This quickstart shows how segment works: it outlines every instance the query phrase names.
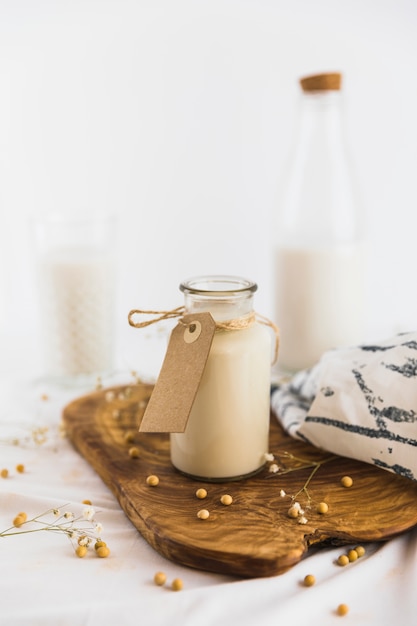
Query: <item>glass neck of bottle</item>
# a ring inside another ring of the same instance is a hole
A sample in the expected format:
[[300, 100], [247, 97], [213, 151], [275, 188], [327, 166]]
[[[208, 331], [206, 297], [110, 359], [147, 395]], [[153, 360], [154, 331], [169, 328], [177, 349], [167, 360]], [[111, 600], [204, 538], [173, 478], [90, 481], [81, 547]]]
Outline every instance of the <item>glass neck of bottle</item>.
[[257, 288], [256, 284], [244, 279], [232, 277], [219, 276], [196, 277], [181, 283], [180, 288], [184, 295], [184, 304], [187, 312], [191, 313], [204, 312], [210, 312], [215, 321], [220, 322], [247, 316], [253, 311], [253, 295]]
[[283, 199], [283, 210], [281, 214], [280, 235], [281, 245], [296, 247], [313, 247], [334, 246], [357, 244], [359, 237], [358, 210], [348, 151], [344, 135], [343, 123], [342, 94], [338, 91], [302, 93], [298, 128], [291, 165], [286, 182], [286, 193]]
[[323, 139], [327, 137], [335, 139], [340, 137], [342, 130], [342, 120], [343, 116], [342, 95], [339, 91], [326, 91], [322, 92], [303, 93], [301, 101], [300, 121], [301, 123], [300, 133], [307, 138], [317, 135]]

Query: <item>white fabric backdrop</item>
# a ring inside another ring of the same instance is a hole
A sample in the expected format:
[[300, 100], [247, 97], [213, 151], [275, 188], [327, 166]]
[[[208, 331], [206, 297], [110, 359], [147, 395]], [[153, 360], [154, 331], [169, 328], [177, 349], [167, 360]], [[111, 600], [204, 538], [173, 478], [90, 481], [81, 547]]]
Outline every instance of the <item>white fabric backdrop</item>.
[[178, 282], [197, 273], [233, 273], [246, 276], [260, 283], [255, 308], [272, 317], [273, 290], [269, 250], [272, 215], [276, 212], [294, 125], [299, 76], [312, 72], [340, 69], [345, 75], [346, 114], [350, 145], [369, 228], [372, 249], [368, 285], [368, 339], [383, 338], [401, 330], [413, 330], [417, 305], [417, 291], [409, 288], [413, 281], [416, 204], [417, 125], [416, 121], [417, 5], [409, 0], [342, 0], [336, 3], [331, 0], [201, 0], [0, 0], [0, 328], [17, 336], [22, 350], [38, 328], [29, 217], [47, 211], [115, 210], [121, 219], [117, 334], [120, 364], [137, 361], [141, 343], [126, 325], [126, 313], [132, 308], [171, 308], [181, 303]]
[[[1, 626], [115, 626], [132, 626], [140, 621], [148, 626], [161, 626], [178, 623], [197, 626], [228, 625], [231, 621], [247, 626], [276, 622], [328, 626], [339, 623], [340, 617], [334, 613], [339, 603], [347, 603], [350, 608], [347, 620], [357, 626], [379, 626], [397, 623], [413, 626], [417, 612], [417, 533], [415, 529], [385, 544], [365, 544], [365, 556], [345, 567], [336, 566], [335, 559], [348, 548], [327, 548], [314, 552], [285, 574], [269, 578], [245, 580], [185, 568], [163, 558], [145, 542], [127, 519], [113, 496], [90, 466], [59, 433], [60, 413], [63, 405], [77, 395], [74, 391], [65, 391], [28, 380], [3, 381], [0, 386], [0, 448], [2, 468], [9, 468], [9, 478], [0, 480], [0, 532], [9, 527], [17, 512], [24, 511], [31, 516], [55, 507], [81, 513], [84, 499], [90, 499], [98, 512], [96, 519], [103, 524], [103, 537], [112, 552], [106, 560], [91, 555], [79, 560], [65, 536], [45, 532], [0, 538], [0, 622]], [[48, 426], [47, 441], [42, 445], [8, 445], [4, 439], [13, 433], [22, 439], [33, 427]], [[166, 572], [168, 585], [162, 588], [153, 584], [153, 575], [160, 570]], [[176, 577], [183, 579], [183, 591], [172, 592], [168, 584]], [[316, 586], [309, 588], [301, 585], [305, 575], [310, 573], [316, 577]], [[19, 463], [25, 464], [25, 472], [18, 475], [14, 468]], [[41, 399], [46, 392], [49, 400]]]

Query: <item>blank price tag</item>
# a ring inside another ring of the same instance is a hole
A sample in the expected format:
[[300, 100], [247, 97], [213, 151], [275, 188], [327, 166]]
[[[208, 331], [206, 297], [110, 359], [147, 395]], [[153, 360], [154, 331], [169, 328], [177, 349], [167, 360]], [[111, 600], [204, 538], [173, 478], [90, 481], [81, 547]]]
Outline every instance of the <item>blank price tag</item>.
[[215, 322], [209, 312], [184, 315], [181, 322], [173, 329], [162, 367], [139, 428], [139, 432], [184, 432], [193, 403], [200, 383], [210, 350], [216, 327]]

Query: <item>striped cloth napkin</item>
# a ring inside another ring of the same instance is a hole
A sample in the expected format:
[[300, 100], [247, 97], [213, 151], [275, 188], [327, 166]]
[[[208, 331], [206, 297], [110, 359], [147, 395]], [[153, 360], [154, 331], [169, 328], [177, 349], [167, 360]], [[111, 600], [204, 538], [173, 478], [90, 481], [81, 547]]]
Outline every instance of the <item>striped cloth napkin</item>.
[[271, 394], [271, 408], [285, 430], [292, 436], [303, 440], [321, 449], [369, 463], [407, 478], [417, 481], [417, 332], [398, 335], [382, 342], [326, 352], [313, 368], [298, 372], [292, 379], [273, 390]]

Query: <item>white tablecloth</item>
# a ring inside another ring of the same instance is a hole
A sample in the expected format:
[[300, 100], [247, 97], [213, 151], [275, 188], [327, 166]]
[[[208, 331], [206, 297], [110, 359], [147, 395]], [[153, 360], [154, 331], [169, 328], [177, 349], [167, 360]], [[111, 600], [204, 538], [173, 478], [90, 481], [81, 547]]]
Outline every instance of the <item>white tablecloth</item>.
[[[165, 559], [152, 549], [128, 520], [115, 498], [96, 473], [60, 433], [61, 412], [64, 405], [86, 390], [63, 389], [40, 382], [3, 377], [0, 386], [0, 466], [9, 470], [9, 477], [0, 479], [0, 531], [8, 528], [17, 513], [23, 510], [31, 517], [52, 508], [80, 513], [84, 507], [82, 501], [89, 498], [97, 512], [96, 519], [103, 524], [103, 537], [112, 551], [107, 559], [96, 558], [92, 552], [82, 560], [75, 556], [71, 543], [65, 535], [46, 532], [0, 538], [0, 626], [28, 625], [119, 626], [142, 623], [147, 626], [173, 624], [200, 626], [223, 625], [302, 624], [326, 626], [340, 623], [340, 618], [351, 624], [383, 626], [398, 623], [404, 626], [417, 624], [417, 528], [384, 544], [365, 545], [366, 555], [346, 567], [335, 565], [335, 559], [347, 548], [327, 548], [316, 551], [283, 575], [268, 578], [243, 580], [186, 568]], [[30, 439], [33, 429], [48, 427], [44, 444], [36, 444]], [[160, 570], [167, 574], [167, 586], [159, 587], [153, 583], [153, 575]], [[340, 603], [347, 603], [351, 609], [346, 617], [339, 617], [334, 611]], [[173, 592], [168, 584], [178, 576], [183, 582], [183, 591]], [[316, 584], [309, 588], [302, 585], [303, 577], [310, 572], [316, 577]], [[24, 464], [26, 470], [22, 474], [15, 470], [17, 464]], [[118, 377], [125, 382], [131, 382], [130, 375]], [[10, 438], [19, 438], [19, 445], [12, 445]]]

